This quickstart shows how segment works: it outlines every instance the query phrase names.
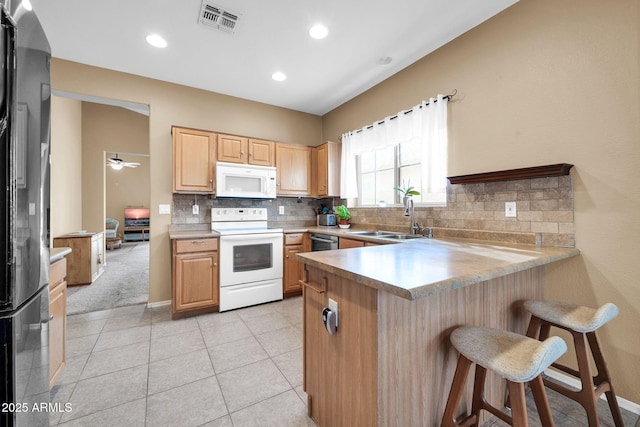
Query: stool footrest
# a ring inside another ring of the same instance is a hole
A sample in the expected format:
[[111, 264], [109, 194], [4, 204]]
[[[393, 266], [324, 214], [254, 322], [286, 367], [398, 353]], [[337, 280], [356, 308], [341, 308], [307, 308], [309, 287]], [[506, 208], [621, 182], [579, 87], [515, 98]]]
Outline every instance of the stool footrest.
[[485, 402], [485, 403], [486, 404], [482, 405], [482, 409], [486, 410], [506, 423], [511, 425], [513, 424], [512, 417], [511, 417], [502, 411], [495, 407]]
[[561, 364], [557, 363], [553, 363], [551, 366], [561, 371], [574, 377], [579, 379], [580, 375], [579, 371], [573, 369]]

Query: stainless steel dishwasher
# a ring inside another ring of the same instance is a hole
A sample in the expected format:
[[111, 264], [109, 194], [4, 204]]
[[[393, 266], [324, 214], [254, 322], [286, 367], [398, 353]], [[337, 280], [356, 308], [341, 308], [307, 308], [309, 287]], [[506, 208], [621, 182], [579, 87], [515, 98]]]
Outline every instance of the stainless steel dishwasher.
[[312, 251], [320, 251], [338, 249], [338, 238], [337, 236], [315, 233], [311, 233], [311, 245]]

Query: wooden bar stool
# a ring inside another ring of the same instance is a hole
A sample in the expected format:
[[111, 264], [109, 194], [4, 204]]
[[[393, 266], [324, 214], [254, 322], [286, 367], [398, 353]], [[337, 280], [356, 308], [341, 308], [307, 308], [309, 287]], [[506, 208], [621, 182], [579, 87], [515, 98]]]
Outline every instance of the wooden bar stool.
[[[542, 425], [546, 427], [553, 427], [554, 423], [542, 380], [541, 373], [567, 351], [566, 343], [559, 337], [551, 337], [543, 342], [517, 334], [496, 329], [477, 327], [460, 327], [451, 334], [451, 342], [460, 354], [442, 421], [441, 427], [466, 426], [478, 426], [480, 410], [486, 410], [514, 427], [528, 426], [524, 384], [529, 381]], [[506, 379], [512, 407], [512, 416], [508, 415], [487, 402], [484, 395], [485, 376], [488, 368]], [[464, 391], [468, 372], [474, 362], [476, 365], [471, 414], [456, 418], [457, 410]]]
[[[569, 331], [573, 337], [578, 367], [578, 371], [555, 362], [552, 366], [580, 380], [582, 385], [581, 390], [575, 391], [545, 379], [544, 384], [551, 389], [562, 394], [579, 403], [586, 409], [589, 427], [595, 427], [599, 426], [597, 406], [597, 400], [604, 392], [616, 427], [623, 427], [622, 417], [604, 358], [594, 331], [618, 315], [618, 309], [613, 303], [607, 303], [596, 309], [562, 302], [531, 300], [524, 303], [525, 308], [533, 315], [528, 328], [527, 336], [543, 340], [547, 339], [552, 326]], [[593, 375], [588, 353], [587, 347], [590, 347], [597, 371], [597, 375]]]

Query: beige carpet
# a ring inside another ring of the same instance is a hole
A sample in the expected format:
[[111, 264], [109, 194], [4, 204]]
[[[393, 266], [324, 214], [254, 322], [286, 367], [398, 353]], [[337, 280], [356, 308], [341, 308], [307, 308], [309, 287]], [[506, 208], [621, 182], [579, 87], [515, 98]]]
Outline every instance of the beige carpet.
[[148, 302], [149, 276], [149, 242], [123, 243], [121, 248], [106, 252], [106, 264], [104, 273], [94, 282], [89, 285], [69, 287], [67, 297], [67, 314], [75, 314], [103, 310], [123, 306], [144, 303]]

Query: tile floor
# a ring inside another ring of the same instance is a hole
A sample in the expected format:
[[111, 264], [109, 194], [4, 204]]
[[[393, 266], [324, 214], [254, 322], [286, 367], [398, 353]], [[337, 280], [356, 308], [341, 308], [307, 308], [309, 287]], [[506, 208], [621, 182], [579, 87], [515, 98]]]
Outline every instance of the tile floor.
[[[587, 417], [583, 407], [579, 404], [552, 390], [546, 388], [547, 395], [556, 427], [588, 427]], [[605, 400], [600, 399], [598, 402], [598, 411], [601, 427], [615, 427], [608, 405]], [[527, 407], [529, 427], [542, 427], [537, 414], [535, 404], [531, 395], [530, 389], [527, 389]], [[640, 421], [639, 416], [621, 408], [624, 426], [629, 427], [640, 427]], [[482, 427], [499, 427], [508, 426], [508, 424], [496, 418], [486, 422]]]
[[67, 366], [51, 393], [52, 402], [72, 404], [72, 412], [51, 414], [51, 425], [68, 426], [145, 426], [149, 427], [164, 426], [316, 426], [306, 414], [306, 396], [302, 389], [302, 320], [301, 297], [279, 302], [222, 313], [209, 314], [175, 321], [170, 320], [170, 306], [149, 309], [140, 305], [69, 316], [67, 327]]
[[[301, 297], [223, 313], [209, 314], [176, 321], [170, 320], [170, 307], [147, 308], [139, 305], [69, 316], [67, 330], [67, 366], [51, 393], [52, 402], [71, 403], [72, 412], [51, 414], [51, 426], [185, 427], [194, 426], [212, 427], [235, 426], [316, 426], [306, 415], [306, 396], [302, 389], [302, 318]], [[557, 427], [586, 427], [586, 417], [578, 404], [549, 390], [550, 401]], [[605, 401], [600, 401], [602, 426], [614, 426]], [[639, 416], [623, 410], [625, 426], [633, 427]], [[535, 410], [530, 410], [530, 426], [540, 426]], [[484, 425], [495, 427], [506, 425], [500, 421], [490, 420]], [[532, 398], [528, 394], [528, 404], [533, 408]]]

